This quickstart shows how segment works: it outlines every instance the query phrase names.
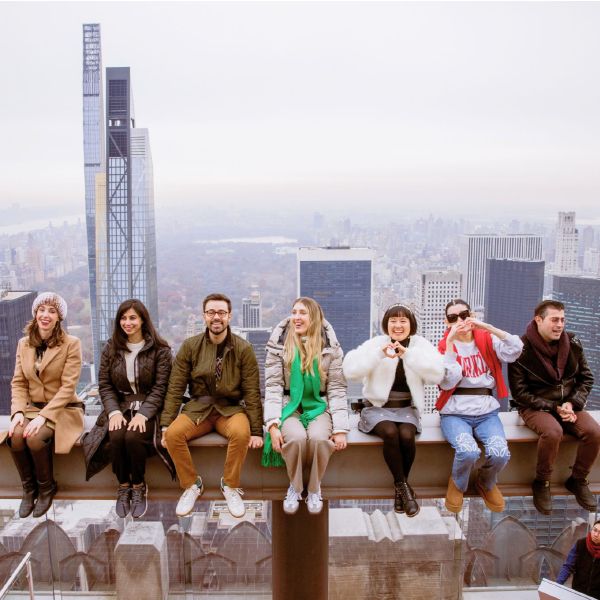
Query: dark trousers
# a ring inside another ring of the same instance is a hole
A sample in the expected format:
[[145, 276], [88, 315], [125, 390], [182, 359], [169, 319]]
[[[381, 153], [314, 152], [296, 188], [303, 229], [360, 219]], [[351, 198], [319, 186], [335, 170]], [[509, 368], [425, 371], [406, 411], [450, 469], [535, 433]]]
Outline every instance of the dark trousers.
[[578, 479], [587, 477], [600, 452], [600, 425], [584, 410], [576, 411], [577, 419], [574, 423], [562, 421], [559, 415], [555, 413], [531, 409], [527, 409], [519, 412], [528, 427], [540, 435], [538, 443], [538, 454], [536, 472], [536, 479], [543, 481], [550, 481], [553, 469], [553, 464], [563, 437], [563, 432], [570, 434], [581, 440], [578, 447], [576, 458], [572, 473], [573, 478]]
[[[127, 426], [123, 425], [119, 430], [109, 431], [109, 440], [110, 458], [114, 472], [118, 479], [119, 484], [131, 483], [138, 485], [144, 482], [146, 459], [156, 453], [153, 442], [155, 419], [146, 422], [146, 432], [127, 430]], [[129, 424], [132, 417], [130, 411], [126, 411], [123, 415]]]

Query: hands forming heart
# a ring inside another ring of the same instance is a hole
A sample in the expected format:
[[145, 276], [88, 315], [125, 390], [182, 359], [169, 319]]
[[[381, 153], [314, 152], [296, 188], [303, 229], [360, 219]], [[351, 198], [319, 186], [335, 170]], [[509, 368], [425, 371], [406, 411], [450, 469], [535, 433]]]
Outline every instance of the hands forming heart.
[[403, 355], [406, 349], [399, 343], [401, 342], [390, 342], [386, 345], [382, 347], [383, 352], [387, 357], [392, 358], [399, 357]]

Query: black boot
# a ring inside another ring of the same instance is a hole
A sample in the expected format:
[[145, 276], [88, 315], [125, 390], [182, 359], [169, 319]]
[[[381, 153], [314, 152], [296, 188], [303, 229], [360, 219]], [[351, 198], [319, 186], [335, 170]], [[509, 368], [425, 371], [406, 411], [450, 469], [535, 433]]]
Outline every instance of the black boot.
[[595, 496], [589, 491], [587, 478], [576, 479], [570, 476], [564, 486], [575, 495], [577, 503], [586, 510], [590, 512], [595, 512], [597, 509], [597, 502]]
[[533, 498], [533, 503], [538, 512], [545, 515], [551, 515], [553, 510], [552, 505], [552, 501], [550, 489], [550, 482], [548, 481], [539, 480], [535, 479], [532, 484]]
[[400, 482], [395, 485], [397, 495], [399, 493], [402, 499], [405, 513], [406, 513], [407, 517], [412, 517], [416, 516], [420, 512], [420, 508], [414, 497], [414, 493], [412, 489], [407, 482]]
[[43, 516], [48, 510], [52, 504], [53, 498], [57, 491], [57, 484], [53, 477], [53, 445], [52, 440], [47, 440], [42, 448], [36, 451], [31, 453], [35, 467], [35, 471], [39, 493], [37, 501], [32, 515], [36, 518]]
[[38, 490], [31, 453], [27, 447], [19, 451], [14, 451], [11, 446], [10, 440], [7, 440], [7, 445], [9, 448], [14, 462], [20, 476], [23, 487], [23, 498], [19, 510], [19, 514], [20, 518], [26, 518], [34, 511], [35, 501], [38, 496]]
[[404, 501], [402, 495], [400, 491], [400, 486], [402, 482], [397, 482], [393, 485], [395, 485], [395, 493], [394, 508], [394, 512], [401, 514], [405, 514]]

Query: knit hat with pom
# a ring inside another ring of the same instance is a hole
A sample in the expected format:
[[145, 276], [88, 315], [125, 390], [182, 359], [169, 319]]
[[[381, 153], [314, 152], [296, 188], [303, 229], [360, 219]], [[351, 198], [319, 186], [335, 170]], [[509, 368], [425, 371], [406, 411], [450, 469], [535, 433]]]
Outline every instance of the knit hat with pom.
[[55, 307], [59, 315], [59, 320], [64, 321], [67, 316], [67, 303], [62, 297], [57, 294], [50, 292], [46, 292], [37, 296], [32, 305], [32, 314], [34, 318], [40, 305], [50, 305]]

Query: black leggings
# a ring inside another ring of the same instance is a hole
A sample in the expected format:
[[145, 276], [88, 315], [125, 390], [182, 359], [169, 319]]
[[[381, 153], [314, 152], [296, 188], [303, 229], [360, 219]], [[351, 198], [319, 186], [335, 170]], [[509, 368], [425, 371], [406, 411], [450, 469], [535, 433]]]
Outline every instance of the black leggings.
[[45, 424], [40, 428], [38, 434], [23, 439], [23, 431], [32, 419], [24, 418], [24, 424], [16, 426], [10, 441], [11, 448], [15, 451], [21, 451], [28, 447], [30, 452], [35, 452], [43, 447], [46, 443], [46, 442], [54, 437], [54, 430]]
[[407, 423], [398, 423], [391, 421], [382, 421], [373, 428], [373, 432], [383, 439], [383, 453], [386, 463], [394, 478], [394, 483], [404, 482], [408, 477], [410, 470], [415, 458], [416, 450], [415, 437], [417, 429], [413, 424]]

